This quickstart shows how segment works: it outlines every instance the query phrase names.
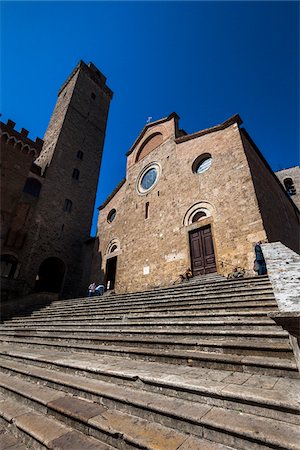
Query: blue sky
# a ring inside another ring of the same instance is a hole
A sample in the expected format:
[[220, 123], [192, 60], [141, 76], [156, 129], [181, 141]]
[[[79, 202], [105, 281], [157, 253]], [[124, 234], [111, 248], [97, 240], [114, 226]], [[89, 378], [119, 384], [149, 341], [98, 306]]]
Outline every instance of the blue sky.
[[[149, 115], [155, 120], [176, 111], [180, 117], [180, 127], [191, 133], [221, 123], [234, 114], [239, 113], [248, 132], [274, 170], [299, 164], [299, 2], [264, 2], [171, 2], [160, 2], [1, 2], [1, 102], [2, 120], [9, 118], [17, 122], [16, 128], [30, 129], [30, 137], [43, 136], [56, 101], [58, 89], [80, 59], [93, 62], [103, 72], [114, 95], [110, 110], [99, 184], [95, 208], [100, 205], [125, 175], [126, 153], [144, 126]], [[97, 213], [96, 209], [91, 233], [95, 233]]]

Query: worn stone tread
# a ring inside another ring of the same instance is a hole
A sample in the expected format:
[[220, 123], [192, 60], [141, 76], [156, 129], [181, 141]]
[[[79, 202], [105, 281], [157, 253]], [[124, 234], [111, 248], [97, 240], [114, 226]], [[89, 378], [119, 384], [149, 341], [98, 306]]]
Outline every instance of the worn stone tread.
[[[293, 372], [298, 373], [296, 363], [292, 360], [284, 358], [276, 358], [260, 356], [249, 356], [232, 354], [226, 353], [226, 354], [214, 352], [204, 352], [192, 350], [172, 350], [172, 353], [164, 349], [154, 349], [134, 347], [127, 347], [120, 348], [112, 345], [86, 344], [72, 343], [65, 341], [38, 340], [32, 339], [32, 343], [44, 346], [65, 349], [75, 349], [88, 350], [98, 352], [134, 355], [153, 357], [162, 357], [172, 361], [174, 359], [184, 359], [191, 363], [194, 361], [202, 362], [210, 362], [226, 364], [238, 366], [241, 370], [245, 366], [251, 367], [252, 366], [264, 368], [287, 370]], [[11, 342], [27, 344], [26, 339], [11, 338]]]
[[276, 448], [292, 450], [299, 450], [300, 434], [300, 427], [267, 418], [262, 418], [252, 415], [240, 412], [239, 413], [230, 410], [214, 407], [201, 419], [201, 423], [215, 429], [219, 428], [223, 426], [234, 435], [243, 435], [255, 441], [259, 441], [263, 444], [272, 445]]
[[[173, 399], [173, 409], [167, 414], [180, 418], [197, 427], [203, 426], [209, 429], [216, 429], [220, 432], [227, 434], [234, 434], [245, 440], [260, 442], [267, 445], [271, 445], [290, 450], [296, 450], [300, 441], [300, 428], [294, 425], [276, 420], [221, 408], [202, 405], [196, 405], [190, 402]], [[163, 447], [146, 445], [145, 448], [153, 448], [176, 449], [187, 439], [187, 435], [152, 422], [150, 427], [148, 421], [119, 411], [106, 408], [102, 405], [72, 396], [52, 395], [53, 400], [46, 402], [42, 400], [48, 408], [89, 424], [96, 428], [115, 434], [122, 430], [123, 439], [136, 444], [136, 440], [145, 439], [147, 445], [152, 438], [156, 444], [158, 438], [167, 440], [168, 446]], [[32, 394], [27, 392], [30, 383], [18, 380], [14, 379], [14, 384], [7, 388], [28, 397]], [[21, 428], [30, 422], [39, 423], [37, 419], [31, 415], [25, 414], [15, 418], [16, 425]], [[155, 403], [152, 407], [161, 410], [164, 405]], [[5, 384], [5, 376], [1, 375], [2, 385]], [[11, 377], [6, 376], [6, 383], [11, 382]], [[40, 442], [42, 437], [37, 437]], [[181, 411], [178, 410], [181, 404]]]
[[[74, 328], [72, 331], [64, 329], [60, 329], [60, 331], [47, 332], [39, 333], [34, 330], [30, 333], [26, 331], [24, 332], [10, 333], [0, 333], [2, 335], [20, 337], [51, 338], [64, 339], [67, 337], [70, 339], [75, 340], [103, 341], [114, 342], [144, 343], [161, 344], [177, 344], [195, 346], [241, 348], [258, 349], [265, 350], [288, 351], [293, 352], [287, 340], [284, 342], [267, 342], [259, 340], [231, 340], [222, 338], [218, 339], [207, 339], [204, 341], [200, 341], [199, 339], [186, 337], [182, 338], [173, 336], [171, 340], [169, 337], [161, 337], [154, 339], [150, 337], [115, 336], [108, 336], [92, 329], [90, 331], [91, 335]], [[64, 333], [73, 333], [74, 335], [68, 336]]]
[[[53, 396], [54, 400], [47, 402], [45, 405], [52, 410], [62, 414], [67, 417], [78, 420], [88, 425], [92, 426], [94, 430], [98, 429], [134, 445], [140, 448], [152, 450], [177, 450], [189, 437], [187, 434], [159, 424], [113, 409], [109, 409], [96, 403], [81, 398], [70, 396]], [[84, 449], [95, 450], [107, 450], [112, 448], [90, 437], [84, 436], [77, 431], [56, 420], [41, 414], [33, 412], [28, 407], [26, 412], [11, 419], [17, 427], [28, 434], [48, 448], [55, 448], [58, 444], [60, 449], [72, 448], [71, 443], [78, 442], [84, 444]], [[29, 383], [21, 383], [17, 380], [14, 380], [14, 388], [20, 395], [22, 387], [24, 396]], [[199, 450], [201, 447], [201, 438], [197, 439], [195, 436], [194, 441], [198, 440]], [[0, 408], [5, 405], [5, 401], [1, 401]], [[15, 405], [17, 402], [13, 400], [7, 400]]]
[[[222, 398], [240, 403], [246, 402], [258, 405], [262, 407], [266, 406], [281, 410], [292, 412], [300, 416], [300, 391], [278, 391], [274, 390], [270, 391], [250, 386], [238, 386], [228, 383], [204, 382], [200, 380], [196, 383], [190, 383], [174, 378], [170, 380], [146, 375], [137, 377], [144, 383], [151, 383], [163, 387], [175, 389], [184, 390], [198, 394]], [[50, 381], [60, 385], [69, 386], [84, 391], [127, 402], [129, 398], [131, 402], [137, 401], [137, 405], [144, 401], [145, 405], [151, 405], [151, 399], [158, 404], [160, 402], [156, 399], [163, 398], [168, 409], [172, 407], [173, 398], [171, 398], [171, 404], [168, 397], [128, 387], [116, 385], [111, 383], [81, 376], [51, 370], [14, 361], [7, 361], [0, 358], [0, 367], [18, 373], [35, 377], [44, 381]]]
[[[86, 436], [79, 432], [53, 418], [35, 412], [29, 407], [13, 399], [0, 395], [0, 417], [3, 417], [7, 422], [12, 423], [20, 430], [50, 449], [55, 448], [63, 450], [112, 450], [114, 448], [91, 437]], [[13, 435], [15, 447], [8, 447], [7, 450], [23, 450], [31, 447], [19, 442]], [[2, 441], [1, 438], [1, 450], [2, 450]], [[7, 449], [4, 446], [3, 450]]]

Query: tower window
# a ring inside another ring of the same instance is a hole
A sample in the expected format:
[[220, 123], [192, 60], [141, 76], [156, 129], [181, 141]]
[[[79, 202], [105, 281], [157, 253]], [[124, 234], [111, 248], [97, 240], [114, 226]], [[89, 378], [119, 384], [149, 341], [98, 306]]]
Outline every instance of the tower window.
[[80, 174], [79, 170], [75, 168], [73, 171], [72, 176], [73, 179], [78, 180], [79, 178], [79, 174]]
[[83, 160], [83, 153], [80, 149], [77, 153], [77, 158], [81, 160]]
[[24, 184], [23, 192], [27, 193], [33, 196], [38, 198], [39, 196], [42, 185], [41, 184], [37, 179], [33, 178], [28, 178], [26, 181], [25, 186]]
[[145, 218], [146, 220], [149, 216], [149, 202], [146, 202], [145, 207]]
[[91, 97], [94, 101], [96, 98], [96, 97], [95, 93], [91, 93]]
[[292, 178], [285, 178], [283, 182], [287, 193], [290, 197], [291, 196], [296, 194], [296, 189], [293, 182]]
[[65, 199], [63, 210], [70, 213], [72, 209], [72, 201], [68, 199]]

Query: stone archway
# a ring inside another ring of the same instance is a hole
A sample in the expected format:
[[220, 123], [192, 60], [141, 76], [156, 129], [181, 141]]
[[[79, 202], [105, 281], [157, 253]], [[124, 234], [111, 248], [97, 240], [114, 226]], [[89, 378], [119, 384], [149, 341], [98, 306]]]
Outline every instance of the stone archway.
[[38, 274], [38, 278], [36, 282], [35, 290], [38, 292], [51, 292], [60, 293], [63, 283], [65, 274], [65, 266], [64, 262], [60, 259], [56, 257], [49, 257], [42, 262], [39, 269]]

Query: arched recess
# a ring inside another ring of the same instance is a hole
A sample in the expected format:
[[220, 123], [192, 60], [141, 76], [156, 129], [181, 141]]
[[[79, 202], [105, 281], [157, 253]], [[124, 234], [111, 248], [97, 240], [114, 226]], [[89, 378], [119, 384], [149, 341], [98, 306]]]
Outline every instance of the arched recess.
[[163, 140], [163, 136], [161, 132], [158, 132], [151, 134], [142, 144], [139, 150], [138, 150], [135, 162], [136, 162], [142, 159], [146, 156], [153, 150], [161, 144]]
[[39, 269], [35, 289], [38, 292], [51, 292], [60, 293], [63, 283], [65, 274], [65, 263], [60, 259], [56, 257], [49, 257], [42, 262]]
[[111, 253], [112, 254], [115, 253], [115, 252], [120, 250], [120, 242], [118, 238], [113, 238], [109, 243], [107, 247], [106, 253], [106, 257], [109, 257]]
[[195, 204], [191, 207], [188, 210], [185, 215], [183, 220], [183, 224], [184, 226], [188, 226], [203, 219], [205, 219], [214, 215], [214, 208], [210, 203], [203, 201]]

